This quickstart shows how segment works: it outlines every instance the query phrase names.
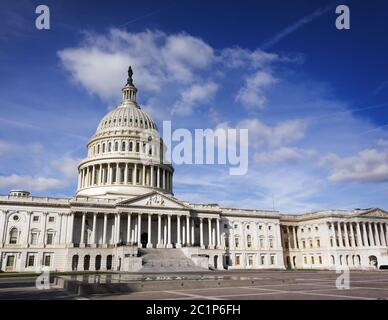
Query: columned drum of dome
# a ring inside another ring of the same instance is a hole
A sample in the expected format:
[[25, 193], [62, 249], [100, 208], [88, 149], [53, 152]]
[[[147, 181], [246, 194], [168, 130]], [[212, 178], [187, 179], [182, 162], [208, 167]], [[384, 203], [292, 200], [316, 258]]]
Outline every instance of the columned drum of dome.
[[149, 115], [140, 108], [136, 101], [137, 88], [133, 85], [132, 68], [128, 70], [128, 80], [122, 91], [122, 103], [102, 119], [95, 133], [87, 144], [88, 153], [86, 158], [78, 166], [79, 177], [78, 182], [77, 196], [110, 197], [126, 197], [137, 196], [155, 190], [168, 194], [173, 194], [173, 166], [165, 160], [165, 154], [166, 148], [158, 132], [156, 124]]

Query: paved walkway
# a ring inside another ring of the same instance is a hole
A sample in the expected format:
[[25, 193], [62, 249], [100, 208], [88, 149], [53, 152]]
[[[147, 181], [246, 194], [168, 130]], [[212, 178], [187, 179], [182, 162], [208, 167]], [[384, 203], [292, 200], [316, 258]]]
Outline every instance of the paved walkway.
[[[53, 287], [49, 290], [36, 290], [34, 278], [26, 278], [0, 279], [0, 299], [102, 299], [125, 300], [269, 300], [281, 300], [285, 299], [300, 300], [349, 300], [365, 300], [388, 299], [388, 271], [370, 272], [350, 272], [350, 290], [338, 290], [335, 285], [338, 275], [334, 272], [259, 272], [235, 272], [222, 273], [223, 274], [251, 277], [256, 277], [280, 279], [294, 279], [296, 283], [274, 284], [268, 284], [256, 286], [197, 289], [152, 291], [144, 292], [136, 292], [128, 294], [95, 296], [84, 298], [72, 295], [61, 289]], [[221, 273], [214, 273], [208, 273], [214, 275]]]

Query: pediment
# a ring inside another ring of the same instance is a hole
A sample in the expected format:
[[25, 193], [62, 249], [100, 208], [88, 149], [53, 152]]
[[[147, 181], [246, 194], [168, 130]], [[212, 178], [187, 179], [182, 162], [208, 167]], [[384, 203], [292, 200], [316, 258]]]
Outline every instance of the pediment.
[[378, 208], [375, 208], [360, 214], [357, 216], [364, 217], [370, 217], [383, 218], [387, 218], [388, 220], [388, 212]]
[[155, 191], [144, 195], [120, 202], [116, 206], [133, 207], [161, 208], [184, 209], [186, 210], [190, 208], [182, 202], [171, 196], [166, 195]]

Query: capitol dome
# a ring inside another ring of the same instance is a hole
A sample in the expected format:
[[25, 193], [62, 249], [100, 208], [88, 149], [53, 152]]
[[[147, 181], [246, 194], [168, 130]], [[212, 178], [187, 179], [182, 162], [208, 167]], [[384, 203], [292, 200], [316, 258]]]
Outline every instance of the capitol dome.
[[172, 194], [173, 169], [170, 163], [165, 161], [165, 146], [157, 130], [157, 126], [150, 116], [137, 104], [136, 99], [137, 89], [133, 83], [131, 66], [128, 72], [128, 80], [122, 91], [122, 103], [102, 118], [95, 133], [87, 144], [88, 152], [87, 158], [82, 161], [78, 168], [79, 172], [77, 196], [98, 197], [131, 197], [157, 190], [164, 193]]

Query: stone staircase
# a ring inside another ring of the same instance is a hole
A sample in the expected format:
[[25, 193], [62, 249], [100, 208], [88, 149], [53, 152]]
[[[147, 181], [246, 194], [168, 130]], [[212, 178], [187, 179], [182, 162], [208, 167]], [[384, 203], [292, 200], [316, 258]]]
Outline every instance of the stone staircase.
[[138, 272], [149, 273], [174, 272], [189, 272], [204, 271], [208, 270], [195, 265], [193, 261], [184, 254], [181, 249], [166, 249], [139, 249], [139, 253], [142, 260], [142, 268]]

